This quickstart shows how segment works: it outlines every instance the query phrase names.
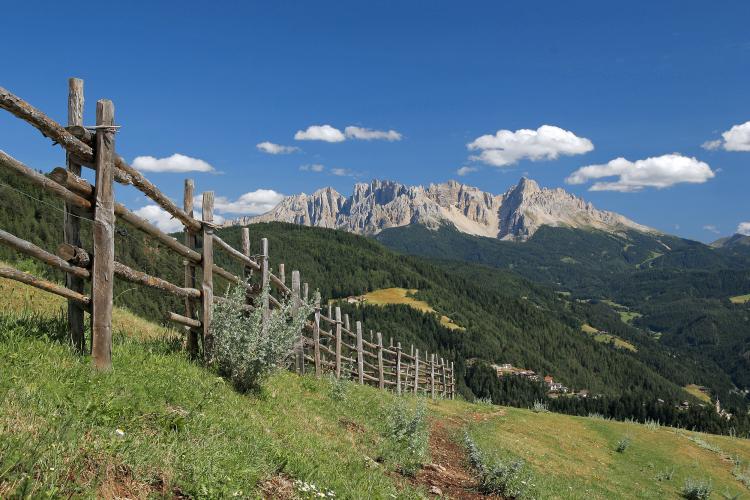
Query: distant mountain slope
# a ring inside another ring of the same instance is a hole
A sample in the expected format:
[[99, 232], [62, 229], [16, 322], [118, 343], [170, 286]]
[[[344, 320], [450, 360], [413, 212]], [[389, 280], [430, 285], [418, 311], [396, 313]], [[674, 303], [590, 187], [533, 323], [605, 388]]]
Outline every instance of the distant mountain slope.
[[388, 228], [419, 225], [432, 229], [448, 224], [464, 233], [507, 240], [525, 240], [532, 236], [543, 226], [598, 229], [609, 232], [632, 230], [656, 234], [654, 230], [636, 223], [618, 214], [601, 210], [561, 189], [542, 188], [533, 180], [522, 178], [517, 185], [512, 187], [503, 194], [497, 195], [453, 181], [427, 186], [406, 186], [395, 182], [374, 180], [370, 184], [361, 183], [355, 184], [352, 196], [347, 198], [331, 188], [320, 189], [311, 195], [303, 194], [287, 197], [271, 211], [258, 217], [246, 217], [229, 221], [227, 225], [243, 225], [253, 222], [288, 222], [302, 225], [340, 229], [363, 235], [375, 235]]
[[750, 236], [737, 233], [732, 236], [721, 238], [711, 243], [711, 246], [715, 248], [728, 248], [732, 247], [741, 246], [750, 247]]

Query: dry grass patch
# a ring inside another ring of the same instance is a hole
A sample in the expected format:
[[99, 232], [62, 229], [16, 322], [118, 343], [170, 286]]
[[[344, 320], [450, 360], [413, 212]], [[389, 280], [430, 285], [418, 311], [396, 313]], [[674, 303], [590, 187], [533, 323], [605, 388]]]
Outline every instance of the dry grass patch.
[[[375, 305], [404, 304], [424, 313], [433, 314], [438, 314], [429, 304], [413, 297], [418, 291], [417, 289], [393, 288], [388, 288], [372, 291], [362, 296], [365, 302]], [[455, 323], [448, 317], [444, 315], [440, 315], [440, 321], [441, 325], [452, 330], [465, 330], [464, 328]]]

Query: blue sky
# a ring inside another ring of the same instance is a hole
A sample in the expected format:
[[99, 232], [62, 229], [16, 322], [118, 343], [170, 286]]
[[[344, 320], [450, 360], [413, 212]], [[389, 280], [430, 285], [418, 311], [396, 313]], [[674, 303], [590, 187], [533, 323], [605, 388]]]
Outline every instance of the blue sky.
[[[208, 163], [216, 172], [147, 172], [148, 177], [179, 201], [185, 176], [194, 177], [199, 191], [211, 189], [226, 198], [225, 211], [256, 209], [273, 198], [268, 192], [291, 194], [330, 185], [347, 194], [356, 180], [385, 178], [411, 184], [459, 180], [499, 194], [525, 174], [547, 187], [562, 187], [593, 202], [597, 207], [620, 212], [642, 223], [686, 237], [707, 241], [734, 232], [740, 223], [750, 221], [749, 171], [750, 127], [737, 129], [712, 150], [701, 146], [750, 121], [750, 3], [745, 1], [707, 2], [681, 0], [653, 2], [409, 2], [78, 2], [75, 8], [63, 2], [10, 2], [4, 5], [3, 52], [0, 83], [64, 123], [68, 76], [85, 79], [88, 123], [94, 122], [94, 100], [105, 97], [115, 101], [119, 153], [131, 162], [140, 155], [163, 159], [178, 153]], [[0, 115], [0, 149], [43, 171], [64, 163], [63, 154], [27, 126], [4, 113]], [[344, 134], [346, 126], [399, 134], [400, 140], [358, 139], [356, 128], [343, 141], [295, 140], [296, 132], [327, 124]], [[565, 183], [573, 172], [584, 166], [604, 165], [620, 156], [631, 162], [598, 168], [615, 177], [593, 178], [591, 169], [579, 172], [579, 184]], [[133, 188], [122, 188], [116, 196], [136, 210], [149, 204]], [[256, 147], [264, 141], [299, 149], [287, 154], [267, 154]], [[511, 135], [483, 140], [487, 148], [470, 150], [466, 145], [501, 130]], [[504, 151], [494, 165], [475, 158], [485, 151]], [[546, 124], [571, 135], [556, 138], [537, 131]], [[531, 144], [519, 140], [518, 129], [532, 130]], [[589, 191], [599, 181], [616, 190]], [[323, 165], [323, 171], [299, 170], [304, 165]], [[456, 173], [461, 166], [476, 169], [461, 177]]]

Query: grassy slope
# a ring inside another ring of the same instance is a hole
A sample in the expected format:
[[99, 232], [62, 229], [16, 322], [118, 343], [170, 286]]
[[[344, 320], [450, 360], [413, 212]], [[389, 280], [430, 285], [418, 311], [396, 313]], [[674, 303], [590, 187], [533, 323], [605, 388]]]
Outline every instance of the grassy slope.
[[[507, 408], [504, 415], [471, 424], [469, 433], [485, 453], [494, 457], [521, 457], [534, 469], [537, 497], [545, 498], [677, 498], [687, 478], [711, 481], [715, 492], [736, 495], [748, 495], [748, 489], [732, 476], [733, 464], [726, 458], [737, 456], [746, 468], [750, 454], [750, 441], [701, 434], [668, 428], [651, 429], [645, 425], [582, 417], [573, 417], [550, 413], [537, 413], [527, 410]], [[724, 454], [706, 449], [688, 438], [692, 436], [720, 448]], [[618, 441], [627, 436], [631, 443], [622, 454], [614, 451]], [[671, 479], [665, 479], [672, 470]]]
[[[42, 292], [0, 279], [3, 296], [9, 299], [0, 320], [0, 457], [0, 498], [24, 484], [25, 473], [36, 479], [26, 485], [36, 497], [46, 491], [54, 496], [143, 496], [178, 492], [195, 497], [220, 497], [242, 492], [242, 496], [255, 496], [268, 478], [284, 475], [306, 480], [336, 492], [339, 498], [408, 498], [423, 495], [395, 472], [399, 456], [389, 456], [385, 432], [386, 413], [394, 396], [348, 383], [346, 400], [332, 399], [330, 382], [281, 372], [271, 379], [261, 396], [243, 396], [156, 337], [175, 333], [118, 310], [124, 321], [116, 330], [115, 369], [109, 374], [94, 374], [87, 360], [77, 358], [63, 345], [28, 334], [29, 323], [44, 329], [54, 326], [58, 303]], [[460, 401], [442, 401], [428, 404], [431, 418], [445, 421], [460, 439], [462, 428], [468, 428], [475, 441], [490, 456], [522, 456], [534, 470], [537, 498], [592, 498], [675, 497], [687, 477], [711, 480], [717, 492], [748, 493], [732, 475], [733, 464], [727, 457], [739, 457], [745, 469], [750, 458], [750, 441], [625, 423], [471, 404]], [[615, 443], [626, 434], [633, 442], [623, 455], [614, 451]], [[722, 449], [723, 453], [713, 452], [688, 439], [691, 435]], [[657, 474], [674, 468], [672, 480], [657, 481]], [[376, 466], [365, 457], [386, 459]], [[124, 437], [115, 436], [116, 428], [124, 430]], [[30, 312], [35, 316], [13, 321]]]

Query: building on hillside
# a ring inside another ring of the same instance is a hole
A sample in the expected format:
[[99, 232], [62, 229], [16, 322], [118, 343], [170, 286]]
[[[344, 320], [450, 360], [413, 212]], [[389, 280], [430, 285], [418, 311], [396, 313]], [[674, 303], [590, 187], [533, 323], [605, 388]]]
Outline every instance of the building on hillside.
[[561, 383], [555, 382], [552, 376], [548, 375], [544, 377], [544, 381], [549, 391], [555, 393], [565, 393], [569, 392], [569, 389]]

